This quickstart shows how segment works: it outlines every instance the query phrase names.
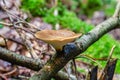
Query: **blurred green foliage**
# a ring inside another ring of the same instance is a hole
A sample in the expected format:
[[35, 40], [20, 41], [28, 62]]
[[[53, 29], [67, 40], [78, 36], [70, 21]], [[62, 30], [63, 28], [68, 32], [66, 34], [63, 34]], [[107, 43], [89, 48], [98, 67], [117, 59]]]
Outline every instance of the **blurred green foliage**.
[[[83, 10], [80, 10], [84, 13], [82, 14], [85, 14], [89, 16], [90, 15], [92, 15], [95, 10], [99, 10], [103, 5], [103, 1], [101, 0], [79, 0], [80, 2], [79, 6], [81, 7], [79, 8]], [[80, 11], [80, 13], [81, 13], [81, 12]]]
[[[78, 7], [79, 6], [81, 10], [80, 11], [86, 14], [92, 14], [90, 13], [96, 10], [96, 9], [100, 9], [105, 6], [103, 5], [106, 4], [110, 3], [112, 7], [113, 6], [115, 5], [116, 4], [110, 2], [113, 2], [113, 0], [104, 0], [106, 1], [98, 0], [85, 0], [86, 1], [88, 2], [84, 2], [84, 0], [77, 0], [73, 0], [79, 3], [76, 3], [78, 4], [72, 5], [73, 12], [72, 10], [70, 11], [60, 2], [59, 2], [57, 7], [53, 7], [49, 9], [48, 10], [45, 6], [45, 0], [24, 0], [22, 1], [22, 5], [21, 7], [25, 10], [30, 11], [33, 16], [42, 16], [43, 20], [48, 23], [52, 24], [53, 26], [57, 23], [58, 23], [64, 28], [68, 28], [76, 32], [80, 32], [85, 33], [91, 30], [94, 26], [91, 25], [84, 22], [79, 19], [74, 11], [74, 9]], [[93, 57], [98, 58], [108, 57], [110, 50], [113, 45], [117, 45], [116, 46], [113, 56], [115, 58], [119, 58], [120, 54], [119, 55], [120, 50], [120, 46], [118, 42], [111, 37], [110, 35], [106, 34], [106, 35], [101, 38], [101, 39], [96, 42], [85, 51], [84, 54], [87, 54]], [[107, 7], [106, 10], [104, 7], [105, 12], [110, 15], [114, 10], [114, 9], [115, 8], [111, 7], [113, 8], [107, 11]], [[56, 8], [57, 8], [59, 13], [58, 16], [54, 16], [53, 13], [55, 9]], [[116, 72], [119, 73], [120, 73], [120, 62], [118, 62]], [[103, 61], [99, 61], [104, 67], [105, 62]], [[44, 10], [42, 9], [46, 8], [46, 10]], [[89, 60], [86, 61], [89, 62]], [[87, 3], [85, 4], [82, 3]], [[112, 4], [114, 4], [114, 5], [112, 5]]]
[[45, 0], [22, 0], [22, 2], [21, 6], [22, 4], [21, 8], [25, 11], [30, 11], [28, 12], [32, 13], [33, 16], [40, 15], [38, 16], [43, 16], [44, 15], [46, 11], [45, 4]]
[[[91, 16], [92, 15], [94, 11], [99, 10], [100, 10], [104, 11], [107, 16], [111, 16], [113, 13], [116, 5], [116, 1], [114, 0], [66, 0], [70, 2], [71, 1], [72, 3], [70, 7], [71, 10], [74, 11], [78, 9], [79, 9], [78, 14], [84, 14], [88, 16]], [[47, 0], [22, 0], [22, 4], [21, 8], [25, 11], [30, 11], [28, 12], [32, 13], [33, 16], [45, 16], [49, 11], [48, 12], [49, 8], [45, 6], [47, 5], [46, 4]], [[65, 4], [64, 6], [61, 1], [62, 0], [57, 0], [59, 1], [58, 4], [58, 8], [61, 8], [62, 6], [62, 10], [63, 9], [67, 8]], [[68, 4], [69, 6], [69, 3]]]
[[91, 16], [92, 15], [94, 11], [99, 10], [104, 11], [106, 16], [112, 16], [114, 12], [116, 5], [116, 0], [71, 0], [75, 2], [73, 3], [77, 2], [77, 4], [74, 4], [70, 7], [74, 7], [74, 11], [77, 7], [78, 8], [80, 9], [79, 13], [82, 14], [86, 14], [84, 15]]
[[105, 5], [102, 7], [104, 8], [102, 8], [105, 13], [106, 16], [112, 16], [115, 10], [116, 6], [116, 0], [104, 0]]
[[[3, 28], [3, 26], [4, 25], [0, 24], [0, 28]], [[2, 21], [1, 19], [0, 21]]]
[[64, 10], [62, 14], [63, 15], [58, 15], [57, 17], [52, 14], [50, 14], [46, 16], [43, 18], [45, 22], [46, 22], [50, 23], [54, 25], [55, 25], [58, 21], [60, 25], [65, 28], [68, 28], [76, 32], [80, 32], [85, 33], [89, 31], [91, 28], [92, 30], [92, 25], [88, 24], [87, 24], [79, 19], [80, 18], [77, 18], [76, 14], [73, 12], [67, 11], [69, 10]]
[[3, 28], [3, 26], [4, 25], [0, 24], [0, 28]]
[[82, 69], [78, 67], [77, 70], [78, 72], [82, 73], [86, 73], [85, 69]]

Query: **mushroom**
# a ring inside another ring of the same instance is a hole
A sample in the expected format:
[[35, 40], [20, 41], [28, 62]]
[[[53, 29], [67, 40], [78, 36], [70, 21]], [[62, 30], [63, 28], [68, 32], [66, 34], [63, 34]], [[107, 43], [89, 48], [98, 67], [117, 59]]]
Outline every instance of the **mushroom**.
[[77, 38], [81, 36], [81, 34], [75, 34], [74, 32], [66, 30], [41, 30], [43, 31], [39, 31], [35, 33], [35, 37], [45, 42], [50, 44], [57, 50], [62, 50], [62, 47], [66, 44], [73, 41]]

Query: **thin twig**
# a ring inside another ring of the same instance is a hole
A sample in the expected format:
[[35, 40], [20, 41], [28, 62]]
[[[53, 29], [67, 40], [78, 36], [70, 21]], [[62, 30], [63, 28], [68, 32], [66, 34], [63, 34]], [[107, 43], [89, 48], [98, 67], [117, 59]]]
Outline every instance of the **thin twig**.
[[[86, 56], [94, 60], [105, 61], [107, 61], [107, 58], [95, 58], [85, 54], [80, 54], [80, 55], [75, 58], [78, 59], [76, 58], [81, 58], [85, 56]], [[82, 56], [81, 57], [81, 55], [82, 55]]]
[[5, 76], [13, 75], [17, 70], [17, 66], [15, 64], [13, 68], [14, 68], [14, 69], [8, 72], [3, 74]]
[[23, 42], [21, 40], [10, 38], [12, 37], [3, 36], [5, 35], [0, 35], [0, 37], [1, 37], [14, 42], [19, 44], [25, 46]]
[[7, 39], [5, 38], [1, 35], [0, 36], [2, 39], [3, 37], [3, 40], [1, 44], [3, 43], [4, 45], [4, 47], [5, 45], [8, 50]]
[[94, 62], [100, 66], [101, 67], [103, 66], [95, 60], [95, 59], [90, 56], [82, 54], [80, 54], [81, 56], [90, 60]]
[[[27, 29], [28, 28], [21, 27], [17, 27], [17, 29], [21, 29], [25, 31], [26, 32], [30, 33], [30, 34], [34, 35], [34, 32]], [[0, 22], [0, 24], [7, 26], [13, 26], [13, 24], [4, 22]], [[22, 22], [20, 22], [15, 22], [15, 24], [18, 24]], [[15, 25], [15, 27], [16, 27], [16, 26]]]
[[111, 49], [111, 50], [109, 54], [109, 57], [108, 57], [106, 65], [102, 72], [100, 77], [99, 80], [103, 80], [104, 77], [106, 73], [106, 70], [109, 64], [111, 58], [114, 50], [116, 46], [114, 44], [112, 48]]
[[5, 45], [8, 50], [7, 40], [8, 39], [4, 38]]
[[107, 62], [108, 64], [112, 56], [114, 50], [116, 46], [117, 45], [113, 45], [113, 46], [109, 54], [109, 56], [107, 60]]
[[77, 80], [80, 80], [78, 78], [77, 67], [75, 60], [75, 58], [72, 59], [75, 71], [75, 73]]
[[116, 7], [115, 11], [113, 15], [113, 17], [119, 17], [120, 11], [120, 0], [116, 0], [118, 1], [118, 3]]
[[0, 24], [7, 26], [12, 26], [13, 24], [2, 22], [0, 20]]

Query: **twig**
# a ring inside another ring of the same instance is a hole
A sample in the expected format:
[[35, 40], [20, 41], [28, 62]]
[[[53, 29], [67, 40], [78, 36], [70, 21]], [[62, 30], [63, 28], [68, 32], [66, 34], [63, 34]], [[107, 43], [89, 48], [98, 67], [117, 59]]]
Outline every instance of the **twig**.
[[2, 1], [4, 5], [5, 6], [1, 6], [1, 8], [9, 14], [16, 17], [16, 18], [24, 21], [23, 19], [13, 14], [7, 10], [6, 4], [5, 0], [2, 0]]
[[120, 0], [116, 0], [118, 1], [117, 7], [116, 5], [116, 9], [113, 15], [113, 17], [119, 17], [120, 13]]
[[7, 40], [8, 39], [4, 38], [5, 45], [8, 50]]
[[0, 47], [0, 59], [10, 62], [10, 63], [18, 65], [29, 68], [30, 69], [38, 71], [39, 70], [43, 67], [44, 64], [39, 60], [41, 59], [34, 59], [21, 55], [14, 52], [8, 50], [4, 48]]
[[[19, 21], [13, 23], [17, 24], [24, 23], [22, 24], [27, 24], [28, 26], [26, 27], [30, 27], [37, 30], [40, 30], [36, 28], [35, 25], [31, 24], [27, 22], [23, 19], [14, 14], [12, 14], [12, 13], [8, 11], [6, 7], [3, 7], [1, 6], [4, 11], [5, 11], [12, 22], [13, 22], [11, 17], [10, 16], [16, 17], [17, 21], [18, 19]], [[13, 25], [13, 24], [12, 23], [12, 25]]]
[[108, 64], [112, 56], [114, 50], [116, 46], [117, 45], [113, 45], [113, 46], [109, 54], [109, 56], [107, 60], [107, 62]]
[[108, 57], [106, 65], [102, 72], [100, 77], [99, 80], [103, 80], [103, 79], [105, 76], [107, 68], [109, 65], [110, 60], [112, 56], [114, 49], [116, 46], [114, 44], [112, 48], [111, 49], [111, 50], [109, 54], [109, 57]]
[[3, 68], [5, 67], [0, 66], [0, 72], [8, 72], [10, 70], [5, 68]]
[[7, 26], [12, 26], [13, 24], [2, 22], [0, 20], [0, 24]]
[[17, 24], [21, 23], [24, 24], [26, 27], [34, 29], [37, 31], [40, 31], [40, 29], [37, 29], [35, 25], [32, 24], [25, 21], [19, 21], [15, 23]]
[[8, 80], [7, 77], [0, 73], [0, 79], [3, 80]]
[[18, 75], [18, 77], [24, 79], [25, 80], [29, 80], [30, 77], [25, 76], [21, 75]]
[[75, 60], [75, 58], [72, 59], [75, 71], [75, 73], [77, 80], [79, 80], [78, 77], [77, 66]]
[[95, 58], [85, 54], [80, 54], [80, 55], [75, 58], [78, 59], [76, 58], [81, 58], [85, 56], [86, 56], [94, 60], [105, 61], [107, 61], [107, 58]]
[[14, 38], [14, 39], [7, 36], [1, 35], [0, 36], [1, 37], [14, 42], [19, 44], [25, 46], [23, 42], [21, 40], [17, 39]]
[[11, 71], [3, 74], [4, 76], [8, 76], [14, 74], [17, 70], [17, 68], [14, 64], [14, 69]]
[[2, 39], [3, 37], [3, 42], [2, 40], [0, 44], [5, 44], [2, 46], [6, 46], [7, 50], [8, 48], [7, 43], [7, 39], [5, 38], [1, 35], [0, 36]]
[[[33, 31], [29, 31], [27, 28], [21, 27], [17, 27], [17, 29], [21, 29], [25, 31], [26, 32], [30, 33], [30, 34], [34, 35], [34, 32]], [[4, 22], [0, 22], [0, 24], [7, 26], [13, 26], [13, 24], [8, 23]], [[15, 22], [15, 24], [18, 24], [22, 22], [20, 22]], [[16, 26], [15, 25], [15, 27], [16, 27]]]
[[80, 56], [88, 59], [99, 65], [101, 67], [103, 66], [95, 60], [95, 59], [88, 55], [82, 54], [80, 54]]

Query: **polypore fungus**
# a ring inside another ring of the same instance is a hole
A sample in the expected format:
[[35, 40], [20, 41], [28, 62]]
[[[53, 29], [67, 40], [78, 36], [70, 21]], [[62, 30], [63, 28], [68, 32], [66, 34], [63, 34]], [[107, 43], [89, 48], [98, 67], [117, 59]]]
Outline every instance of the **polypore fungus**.
[[35, 37], [45, 42], [50, 44], [57, 50], [62, 50], [62, 47], [66, 44], [73, 41], [77, 38], [81, 36], [81, 34], [75, 34], [74, 32], [66, 30], [41, 30], [43, 31], [39, 31], [35, 33]]

